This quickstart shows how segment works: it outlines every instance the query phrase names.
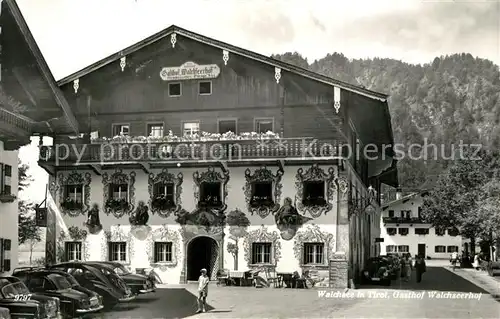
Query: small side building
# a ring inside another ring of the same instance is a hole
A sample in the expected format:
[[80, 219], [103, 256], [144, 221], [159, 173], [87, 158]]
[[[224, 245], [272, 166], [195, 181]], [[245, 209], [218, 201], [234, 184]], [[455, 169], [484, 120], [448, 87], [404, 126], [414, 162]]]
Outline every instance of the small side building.
[[413, 256], [417, 255], [421, 255], [435, 259], [448, 259], [451, 253], [456, 251], [460, 253], [466, 250], [464, 241], [456, 229], [438, 229], [423, 220], [421, 215], [423, 202], [426, 192], [419, 192], [404, 196], [399, 194], [395, 200], [383, 205], [382, 210], [382, 217], [380, 221], [381, 235], [384, 240], [382, 244], [382, 254], [391, 253], [409, 253]]

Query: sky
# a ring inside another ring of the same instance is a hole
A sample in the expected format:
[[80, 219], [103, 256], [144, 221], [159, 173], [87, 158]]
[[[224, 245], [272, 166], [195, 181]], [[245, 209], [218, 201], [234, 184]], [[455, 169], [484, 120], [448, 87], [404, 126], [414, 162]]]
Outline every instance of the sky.
[[[291, 51], [298, 51], [311, 62], [333, 52], [340, 52], [349, 58], [386, 57], [413, 63], [429, 63], [437, 56], [465, 52], [500, 63], [500, 0], [311, 0], [307, 1], [287, 0], [195, 0], [172, 1], [163, 0], [16, 0], [44, 56], [56, 79], [60, 79], [174, 24], [189, 30], [266, 55]], [[48, 176], [36, 165], [37, 155], [36, 143], [20, 150], [21, 161], [32, 163], [31, 175], [36, 179], [24, 195], [36, 201], [42, 201]]]
[[465, 52], [500, 63], [500, 0], [311, 0], [307, 1], [285, 0], [189, 0], [178, 1], [157, 0], [17, 0], [23, 14], [56, 79], [60, 79], [145, 38], [173, 24], [207, 36], [267, 55], [297, 50], [311, 61], [324, 57], [327, 53], [340, 52], [349, 58], [375, 57], [388, 57], [413, 63], [425, 63], [440, 55]]

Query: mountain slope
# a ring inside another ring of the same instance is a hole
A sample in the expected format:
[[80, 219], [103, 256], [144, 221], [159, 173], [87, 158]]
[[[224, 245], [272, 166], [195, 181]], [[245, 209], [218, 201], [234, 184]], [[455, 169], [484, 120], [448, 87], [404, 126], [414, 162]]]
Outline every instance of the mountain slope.
[[372, 90], [390, 94], [389, 105], [394, 133], [395, 142], [407, 146], [416, 143], [420, 145], [433, 144], [437, 145], [437, 152], [433, 153], [433, 147], [428, 148], [427, 156], [421, 152], [413, 154], [412, 160], [407, 156], [399, 162], [400, 184], [408, 191], [426, 186], [447, 167], [451, 157], [458, 149], [462, 140], [464, 144], [481, 144], [483, 148], [500, 148], [500, 76], [499, 67], [489, 60], [477, 58], [465, 53], [448, 56], [436, 57], [432, 63], [421, 65], [415, 65], [392, 59], [357, 59], [351, 60], [338, 53], [329, 54], [325, 57], [310, 64], [297, 52], [289, 52], [272, 57], [352, 84], [361, 85]]

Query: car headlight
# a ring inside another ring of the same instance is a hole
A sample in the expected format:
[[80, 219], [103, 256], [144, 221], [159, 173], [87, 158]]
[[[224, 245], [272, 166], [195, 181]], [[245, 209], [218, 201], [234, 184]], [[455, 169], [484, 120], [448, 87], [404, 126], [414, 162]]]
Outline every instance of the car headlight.
[[56, 300], [48, 300], [45, 304], [45, 313], [47, 318], [53, 318], [57, 317], [58, 309], [57, 303]]
[[369, 272], [368, 271], [364, 271], [364, 275], [367, 276], [369, 276]]
[[385, 276], [383, 277], [387, 277], [389, 274], [386, 270], [383, 275]]

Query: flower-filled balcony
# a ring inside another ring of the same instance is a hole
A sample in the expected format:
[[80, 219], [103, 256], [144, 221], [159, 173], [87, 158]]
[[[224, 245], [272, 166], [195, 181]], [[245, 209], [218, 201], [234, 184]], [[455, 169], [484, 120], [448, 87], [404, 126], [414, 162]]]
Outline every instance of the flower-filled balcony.
[[77, 140], [71, 145], [64, 144], [52, 146], [41, 146], [40, 153], [40, 164], [49, 163], [57, 165], [74, 162], [94, 164], [117, 163], [123, 163], [179, 161], [228, 161], [266, 159], [274, 160], [285, 159], [305, 159], [318, 158], [331, 159], [343, 153], [340, 147], [343, 142], [333, 139], [315, 139], [311, 137], [282, 138], [277, 134], [271, 132], [260, 134], [255, 132], [236, 134], [230, 132], [225, 134], [213, 134], [204, 132], [199, 135], [195, 134], [183, 137], [177, 137], [170, 132], [166, 137], [146, 137], [116, 136], [112, 138], [103, 138], [91, 139], [90, 145]]

